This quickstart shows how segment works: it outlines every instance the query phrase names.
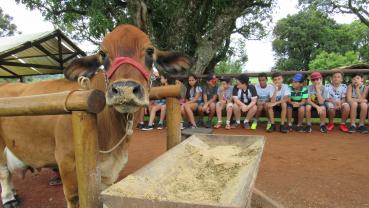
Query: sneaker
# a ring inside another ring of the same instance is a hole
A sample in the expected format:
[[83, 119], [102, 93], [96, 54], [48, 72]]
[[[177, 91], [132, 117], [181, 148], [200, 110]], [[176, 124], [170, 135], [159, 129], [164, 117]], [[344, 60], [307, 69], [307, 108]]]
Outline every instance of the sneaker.
[[305, 131], [302, 125], [298, 125], [297, 127], [296, 125], [296, 132], [305, 132]]
[[243, 126], [245, 129], [250, 129], [250, 127], [249, 122], [245, 122], [244, 121]]
[[275, 124], [269, 124], [267, 127], [267, 132], [271, 133], [272, 132], [276, 131], [276, 128]]
[[211, 128], [212, 124], [211, 121], [207, 121], [205, 125], [206, 128]]
[[145, 126], [144, 123], [139, 123], [137, 127], [137, 128], [142, 130]]
[[363, 134], [368, 134], [369, 132], [368, 128], [363, 125], [362, 125], [358, 127], [357, 130], [359, 132]]
[[325, 125], [321, 125], [320, 128], [320, 132], [323, 133], [327, 133], [327, 127]]
[[332, 131], [334, 128], [334, 124], [333, 123], [329, 123], [327, 126], [327, 130], [330, 131]]
[[254, 121], [251, 126], [252, 131], [253, 130], [256, 130], [257, 126], [257, 123], [258, 122]]
[[192, 129], [194, 129], [199, 128], [195, 125], [191, 125], [190, 128]]
[[158, 123], [157, 128], [159, 130], [163, 129], [164, 127], [163, 123]]
[[272, 125], [274, 125], [268, 122], [267, 125], [266, 129], [267, 131], [270, 127], [271, 128]]
[[310, 133], [312, 132], [312, 128], [311, 125], [306, 125], [305, 129], [304, 130], [305, 132]]
[[339, 129], [343, 132], [348, 132], [348, 128], [347, 128], [346, 124], [340, 124]]
[[288, 126], [284, 125], [281, 125], [280, 128], [280, 132], [284, 133], [288, 133], [289, 131], [289, 130]]
[[205, 126], [203, 120], [199, 120], [196, 124], [197, 127], [201, 127]]
[[291, 132], [293, 131], [293, 126], [292, 125], [288, 125], [288, 131]]
[[147, 126], [142, 129], [142, 130], [147, 131], [153, 130], [154, 128], [154, 126], [152, 125], [147, 125]]
[[356, 131], [356, 127], [352, 125], [351, 125], [348, 130], [349, 133], [355, 133]]
[[231, 127], [233, 129], [238, 128], [240, 125], [241, 124], [236, 122], [232, 124]]

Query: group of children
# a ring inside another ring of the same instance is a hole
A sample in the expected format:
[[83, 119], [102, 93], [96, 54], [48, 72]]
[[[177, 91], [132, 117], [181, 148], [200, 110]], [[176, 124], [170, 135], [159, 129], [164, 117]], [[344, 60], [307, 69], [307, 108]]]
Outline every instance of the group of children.
[[[323, 85], [322, 75], [318, 72], [311, 73], [310, 77], [311, 85], [306, 86], [306, 78], [302, 73], [298, 73], [293, 76], [291, 85], [284, 84], [282, 73], [276, 72], [271, 75], [273, 84], [268, 84], [268, 76], [264, 73], [259, 73], [257, 85], [250, 84], [248, 74], [242, 74], [236, 77], [237, 84], [232, 87], [231, 79], [227, 77], [218, 78], [214, 75], [206, 76], [206, 84], [202, 88], [199, 84], [199, 79], [194, 75], [188, 75], [188, 85], [181, 101], [181, 112], [183, 120], [188, 122], [183, 127], [194, 128], [202, 126], [207, 127], [231, 129], [241, 127], [248, 129], [256, 129], [263, 111], [268, 120], [267, 132], [278, 131], [275, 119], [277, 111], [280, 116], [280, 132], [285, 133], [294, 130], [300, 132], [312, 132], [312, 112], [316, 110], [320, 121], [320, 132], [325, 133], [334, 129], [334, 120], [336, 112], [340, 112], [341, 116], [340, 131], [354, 133], [354, 132], [369, 133], [368, 129], [365, 125], [365, 120], [369, 117], [368, 110], [369, 89], [364, 82], [363, 74], [354, 74], [350, 85], [343, 84], [344, 73], [337, 71], [332, 74], [332, 80], [330, 84]], [[165, 100], [153, 101], [149, 108], [150, 116], [148, 124], [145, 128], [142, 120], [140, 124], [142, 130], [150, 130], [154, 128], [154, 119], [157, 111], [161, 109], [160, 118], [157, 128], [162, 130], [165, 117]], [[162, 75], [160, 81], [162, 85], [168, 85], [168, 78]], [[297, 115], [295, 129], [292, 125], [293, 115]], [[212, 126], [212, 120], [216, 115], [217, 119], [216, 125]], [[226, 121], [223, 125], [223, 111], [226, 111]], [[356, 119], [359, 112], [359, 124], [356, 126]], [[346, 121], [350, 116], [350, 125], [346, 126]], [[206, 114], [208, 117], [207, 122], [203, 122]], [[199, 119], [196, 123], [195, 112]], [[182, 84], [178, 79], [176, 84]], [[240, 121], [244, 115], [244, 121]]]

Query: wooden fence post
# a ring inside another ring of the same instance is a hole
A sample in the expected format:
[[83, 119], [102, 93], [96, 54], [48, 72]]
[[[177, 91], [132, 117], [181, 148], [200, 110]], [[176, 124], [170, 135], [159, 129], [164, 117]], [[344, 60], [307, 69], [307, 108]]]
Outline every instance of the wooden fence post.
[[174, 97], [169, 97], [167, 98], [166, 99], [166, 107], [167, 127], [167, 150], [175, 146], [181, 142], [181, 128], [180, 124], [181, 120], [180, 105], [179, 99]]
[[102, 207], [100, 200], [99, 202], [100, 182], [101, 182], [99, 169], [97, 169], [98, 155], [98, 142], [97, 123], [96, 114], [93, 114], [82, 111], [72, 111], [72, 120], [74, 141], [75, 153], [76, 168], [78, 183], [78, 191], [80, 208], [95, 208]]

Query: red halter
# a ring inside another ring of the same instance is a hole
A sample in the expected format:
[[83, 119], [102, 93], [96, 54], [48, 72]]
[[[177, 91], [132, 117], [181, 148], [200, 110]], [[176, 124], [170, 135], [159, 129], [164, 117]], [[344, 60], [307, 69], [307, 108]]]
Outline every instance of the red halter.
[[149, 81], [150, 77], [150, 74], [142, 64], [133, 59], [129, 57], [118, 57], [116, 58], [115, 58], [112, 65], [110, 69], [106, 72], [108, 79], [112, 78], [111, 77], [119, 67], [120, 65], [125, 64], [129, 64], [131, 65], [142, 74], [147, 81]]

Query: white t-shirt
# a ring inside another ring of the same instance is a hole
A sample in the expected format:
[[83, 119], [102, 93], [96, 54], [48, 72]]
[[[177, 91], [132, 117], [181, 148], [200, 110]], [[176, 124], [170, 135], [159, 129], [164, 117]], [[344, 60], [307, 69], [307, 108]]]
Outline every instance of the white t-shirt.
[[325, 99], [329, 99], [331, 98], [337, 101], [339, 101], [346, 97], [347, 87], [345, 84], [341, 84], [336, 88], [331, 84], [326, 84], [325, 86], [324, 93], [324, 97]]
[[[277, 91], [276, 96], [276, 101], [281, 101], [283, 97], [288, 96], [292, 95], [291, 94], [290, 90], [287, 84], [282, 84], [282, 85], [279, 91]], [[270, 97], [272, 97], [274, 93], [275, 89], [274, 85], [273, 87], [272, 85], [273, 90], [271, 90], [270, 95]]]
[[269, 84], [264, 88], [261, 87], [260, 84], [259, 84], [255, 85], [255, 86], [258, 97], [258, 101], [266, 102], [270, 100], [271, 96], [270, 97], [272, 91], [274, 91], [274, 87], [273, 86]]

